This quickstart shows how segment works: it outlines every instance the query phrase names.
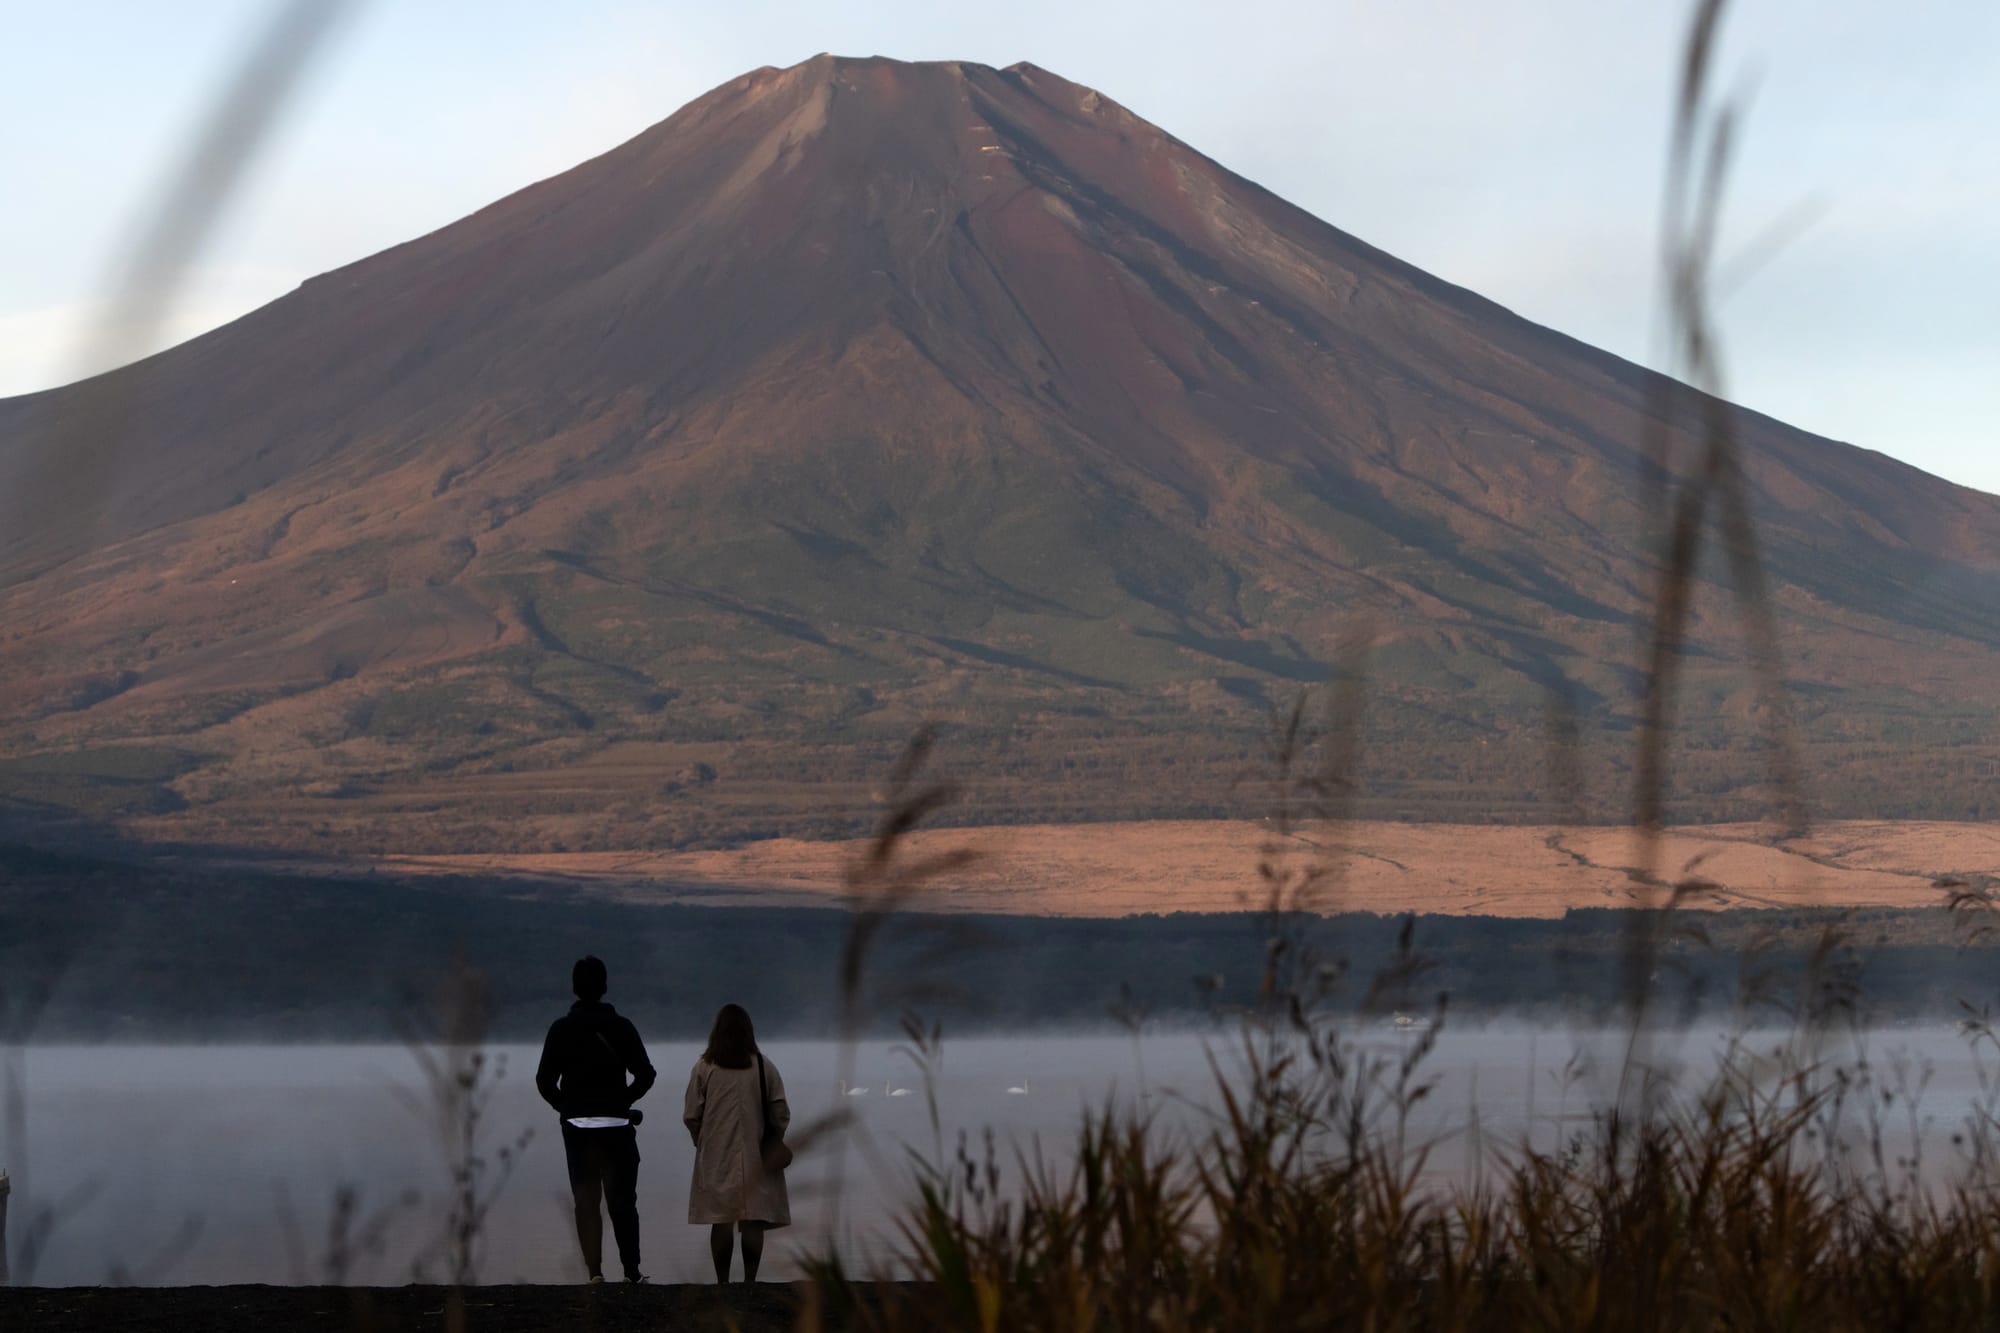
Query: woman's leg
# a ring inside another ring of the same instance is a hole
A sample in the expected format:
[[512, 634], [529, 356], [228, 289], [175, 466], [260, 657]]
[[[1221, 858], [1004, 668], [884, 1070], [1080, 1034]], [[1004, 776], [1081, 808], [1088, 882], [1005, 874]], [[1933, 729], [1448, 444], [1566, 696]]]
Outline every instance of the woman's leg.
[[738, 1224], [741, 1235], [744, 1261], [745, 1283], [755, 1282], [764, 1247], [765, 1227], [763, 1223], [746, 1220]]
[[[729, 1223], [711, 1224], [710, 1247], [716, 1279], [719, 1284], [727, 1283], [732, 1253], [732, 1229]], [[748, 1260], [748, 1249], [746, 1243], [746, 1263]]]

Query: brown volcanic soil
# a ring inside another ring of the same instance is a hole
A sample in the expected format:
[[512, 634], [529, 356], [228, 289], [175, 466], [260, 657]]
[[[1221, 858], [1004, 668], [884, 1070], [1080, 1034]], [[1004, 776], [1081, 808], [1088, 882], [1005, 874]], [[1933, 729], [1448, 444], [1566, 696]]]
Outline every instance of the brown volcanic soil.
[[[1268, 824], [1243, 821], [1162, 822], [923, 831], [909, 837], [908, 855], [918, 857], [963, 847], [979, 852], [980, 862], [933, 885], [916, 905], [925, 910], [1091, 917], [1152, 913], [1237, 911], [1266, 904], [1258, 861], [1277, 854], [1300, 864], [1333, 848], [1345, 848], [1337, 884], [1305, 904], [1316, 910], [1555, 918], [1571, 908], [1635, 905], [1650, 901], [1636, 873], [1643, 853], [1629, 828], [1417, 825], [1360, 821], [1330, 832], [1311, 827], [1280, 839]], [[1685, 900], [1692, 907], [1929, 907], [1944, 902], [1941, 876], [1980, 879], [2000, 873], [2000, 826], [1853, 821], [1818, 827], [1807, 837], [1780, 841], [1759, 824], [1673, 830], [1661, 842], [1656, 865], [1666, 879], [1712, 886]], [[514, 876], [631, 901], [757, 906], [840, 905], [845, 899], [844, 873], [867, 844], [773, 839], [726, 852], [387, 857], [380, 864], [401, 872]]]
[[[1099, 95], [1036, 67], [821, 58], [736, 78], [620, 147], [438, 231], [319, 278], [240, 321], [114, 375], [0, 404], [0, 797], [132, 823], [149, 836], [310, 848], [540, 849], [695, 842], [851, 826], [856, 794], [921, 718], [952, 722], [991, 818], [1032, 822], [1254, 812], [1237, 781], [1268, 739], [1266, 709], [1328, 675], [1338, 637], [1360, 620], [1374, 627], [1367, 785], [1378, 815], [1457, 820], [1557, 818], [1542, 752], [1552, 696], [1577, 710], [1590, 818], [1622, 808], [1638, 645], [1656, 580], [1643, 438], [1658, 380], [1436, 280], [1282, 202]], [[2000, 722], [2000, 500], [1750, 415], [1742, 431], [1816, 794], [1846, 815], [1986, 818]], [[1681, 817], [1708, 820], [1764, 809], [1762, 761], [1740, 744], [1761, 721], [1724, 587], [1696, 595]]]

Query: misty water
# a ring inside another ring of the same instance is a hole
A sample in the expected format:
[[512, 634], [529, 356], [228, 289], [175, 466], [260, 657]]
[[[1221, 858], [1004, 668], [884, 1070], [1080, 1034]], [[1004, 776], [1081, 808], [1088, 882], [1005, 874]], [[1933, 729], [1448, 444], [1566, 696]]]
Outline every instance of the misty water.
[[[16, 1272], [33, 1213], [52, 1206], [54, 1222], [33, 1277], [44, 1284], [325, 1281], [336, 1189], [358, 1190], [358, 1218], [383, 1217], [380, 1249], [357, 1257], [350, 1281], [407, 1282], [441, 1233], [446, 1171], [416, 1058], [408, 1048], [387, 1046], [37, 1047], [15, 1056], [28, 1111], [27, 1153], [6, 1144], [17, 1182], [11, 1226]], [[855, 1096], [838, 1095], [842, 1052], [831, 1042], [767, 1042], [767, 1052], [786, 1077], [797, 1127], [844, 1106], [855, 1118], [843, 1149], [821, 1141], [790, 1170], [794, 1226], [771, 1234], [764, 1277], [797, 1277], [802, 1259], [838, 1243], [852, 1270], [895, 1271], [894, 1214], [911, 1197], [911, 1154], [952, 1154], [963, 1131], [979, 1153], [990, 1130], [1010, 1182], [1018, 1150], [1060, 1164], [1083, 1111], [1113, 1101], [1151, 1114], [1162, 1135], [1201, 1133], [1217, 1104], [1216, 1080], [1240, 1078], [1240, 1041], [1222, 1032], [952, 1039], [933, 1083], [941, 1125], [934, 1133], [919, 1071], [888, 1042], [864, 1042], [853, 1055]], [[1435, 1086], [1409, 1119], [1409, 1142], [1428, 1144], [1427, 1176], [1460, 1181], [1493, 1167], [1527, 1136], [1547, 1150], [1607, 1101], [1624, 1042], [1613, 1034], [1498, 1026], [1443, 1031], [1422, 1072]], [[530, 1129], [534, 1134], [486, 1220], [478, 1274], [483, 1282], [580, 1280], [557, 1124], [531, 1087], [536, 1047], [507, 1046], [482, 1135], [488, 1151]], [[1921, 1146], [1925, 1173], [1940, 1179], [1962, 1156], [1953, 1139], [1981, 1091], [1981, 1055], [1953, 1028], [1887, 1029], [1833, 1043], [1826, 1057], [1846, 1065], [1865, 1055], [1877, 1083], [1918, 1093], [1886, 1104], [1890, 1156]], [[707, 1281], [706, 1230], [684, 1222], [692, 1149], [679, 1120], [682, 1089], [698, 1045], [662, 1042], [650, 1048], [661, 1082], [645, 1101], [639, 1198], [646, 1269], [656, 1281]], [[1657, 1041], [1650, 1060], [1701, 1074], [1723, 1041], [1708, 1028]], [[1366, 1048], [1391, 1059], [1422, 1038], [1411, 1030], [1372, 1026], [1359, 1034]], [[1753, 1033], [1750, 1049], [1770, 1048], [1780, 1038]], [[607, 1230], [607, 1269], [617, 1271]]]

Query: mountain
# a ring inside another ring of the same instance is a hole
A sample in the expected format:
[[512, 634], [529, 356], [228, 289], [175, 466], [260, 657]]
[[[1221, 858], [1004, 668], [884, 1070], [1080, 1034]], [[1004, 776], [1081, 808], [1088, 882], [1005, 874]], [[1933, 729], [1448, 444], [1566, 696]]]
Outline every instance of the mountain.
[[[1094, 91], [1037, 68], [819, 58], [734, 79], [614, 150], [431, 234], [322, 276], [234, 323], [112, 374], [0, 406], [0, 787], [40, 819], [74, 809], [149, 835], [300, 847], [455, 849], [651, 845], [844, 826], [901, 736], [935, 718], [986, 819], [1239, 811], [1258, 800], [1270, 712], [1326, 676], [1352, 626], [1370, 626], [1367, 792], [1377, 813], [1487, 819], [1552, 815], [1545, 719], [1557, 694], [1575, 707], [1588, 813], [1612, 814], [1630, 745], [1640, 643], [1658, 573], [1643, 429], [1662, 400], [1654, 377], [1377, 251], [1240, 178]], [[1825, 809], [1871, 815], [1979, 813], [1993, 748], [2000, 621], [2000, 500], [1746, 412], [1743, 439], [1814, 790]], [[1680, 813], [1741, 814], [1761, 795], [1752, 682], [1720, 572], [1697, 597]]]

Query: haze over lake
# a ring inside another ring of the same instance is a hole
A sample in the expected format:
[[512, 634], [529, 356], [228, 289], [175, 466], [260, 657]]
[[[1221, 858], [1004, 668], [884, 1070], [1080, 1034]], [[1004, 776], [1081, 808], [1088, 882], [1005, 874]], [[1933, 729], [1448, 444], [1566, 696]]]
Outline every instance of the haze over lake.
[[[349, 1280], [400, 1283], [441, 1230], [444, 1164], [431, 1123], [405, 1100], [425, 1101], [419, 1067], [406, 1047], [371, 1046], [35, 1047], [25, 1054], [30, 1173], [14, 1197], [16, 1227], [26, 1226], [30, 1203], [56, 1203], [60, 1217], [34, 1279], [53, 1286], [127, 1280], [161, 1284], [324, 1281], [335, 1189], [358, 1187], [361, 1216], [388, 1209], [381, 1251], [358, 1258]], [[978, 1156], [991, 1129], [1008, 1189], [1020, 1180], [1015, 1149], [1063, 1162], [1082, 1110], [1108, 1101], [1151, 1114], [1161, 1135], [1199, 1132], [1216, 1106], [1215, 1071], [1240, 1079], [1241, 1043], [1221, 1032], [947, 1040], [936, 1089], [942, 1126], [934, 1135], [916, 1066], [883, 1041], [856, 1050], [851, 1083], [866, 1092], [840, 1097], [841, 1050], [830, 1042], [769, 1042], [766, 1049], [788, 1082], [797, 1127], [845, 1106], [857, 1119], [844, 1152], [825, 1141], [804, 1152], [791, 1174], [795, 1225], [772, 1236], [766, 1280], [797, 1277], [801, 1259], [837, 1239], [855, 1269], [894, 1263], [892, 1207], [909, 1198], [910, 1152], [951, 1155], [963, 1131]], [[1609, 1033], [1499, 1025], [1443, 1032], [1422, 1073], [1436, 1085], [1408, 1121], [1408, 1143], [1429, 1146], [1425, 1178], [1447, 1184], [1496, 1167], [1533, 1124], [1534, 1144], [1547, 1151], [1605, 1102], [1624, 1039]], [[532, 1127], [535, 1136], [491, 1211], [479, 1273], [485, 1282], [581, 1280], [555, 1119], [531, 1088], [538, 1047], [507, 1045], [484, 1140], [492, 1149]], [[1823, 1058], [1849, 1067], [1865, 1055], [1879, 1088], [1904, 1086], [1885, 1112], [1891, 1161], [1920, 1142], [1925, 1176], [1938, 1179], [1961, 1161], [1952, 1138], [1982, 1088], [1982, 1062], [1958, 1030], [1940, 1025], [1829, 1039]], [[682, 1087], [699, 1045], [674, 1041], [649, 1048], [661, 1081], [642, 1105], [640, 1206], [647, 1271], [658, 1282], [707, 1278], [706, 1230], [684, 1223], [691, 1148], [679, 1122]], [[1657, 1039], [1655, 1059], [1699, 1072], [1710, 1064], [1723, 1035], [1707, 1028]], [[1360, 1030], [1365, 1049], [1393, 1058], [1421, 1039], [1413, 1030], [1379, 1026]], [[1760, 1032], [1747, 1039], [1752, 1051], [1773, 1048], [1781, 1037]], [[1866, 1122], [1849, 1113], [1850, 1136], [1859, 1144]], [[414, 1207], [397, 1203], [409, 1189], [423, 1196]], [[834, 1175], [842, 1178], [836, 1221]]]

